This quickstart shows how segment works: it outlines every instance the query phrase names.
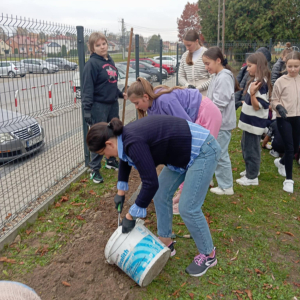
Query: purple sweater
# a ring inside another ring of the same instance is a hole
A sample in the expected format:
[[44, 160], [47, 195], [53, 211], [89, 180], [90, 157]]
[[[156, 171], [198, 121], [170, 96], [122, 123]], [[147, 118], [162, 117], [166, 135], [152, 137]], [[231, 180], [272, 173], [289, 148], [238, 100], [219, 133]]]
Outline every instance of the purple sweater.
[[202, 100], [202, 96], [198, 89], [176, 89], [170, 93], [161, 95], [157, 99], [153, 101], [152, 105], [147, 111], [148, 115], [170, 115], [181, 118], [194, 123], [198, 115], [199, 108]]

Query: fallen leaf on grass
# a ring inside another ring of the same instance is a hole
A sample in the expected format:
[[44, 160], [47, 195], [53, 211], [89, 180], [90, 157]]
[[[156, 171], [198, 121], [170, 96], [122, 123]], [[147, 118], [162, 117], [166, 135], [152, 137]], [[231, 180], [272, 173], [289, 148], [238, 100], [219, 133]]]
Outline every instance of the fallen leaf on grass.
[[247, 208], [250, 213], [252, 213], [252, 211], [248, 206]]
[[236, 290], [235, 293], [242, 294], [244, 294], [244, 292], [239, 290]]
[[300, 221], [300, 217], [297, 217], [297, 220]]
[[8, 259], [7, 257], [0, 257], [0, 262], [13, 263], [11, 264], [16, 263], [16, 260], [12, 259]]
[[9, 219], [12, 215], [10, 212], [5, 218], [5, 219]]
[[269, 295], [267, 295], [268, 300], [269, 299], [271, 299], [273, 298]]
[[62, 284], [67, 287], [70, 287], [71, 286], [70, 283], [66, 282], [67, 281], [62, 281]]
[[231, 202], [231, 203], [236, 205], [238, 203], [236, 202]]
[[26, 234], [29, 235], [32, 231], [33, 230], [26, 230]]
[[288, 235], [294, 237], [294, 233], [293, 235], [291, 232], [283, 232], [283, 233]]
[[209, 281], [207, 282], [213, 285], [219, 286], [219, 284]]
[[78, 203], [72, 202], [71, 205], [76, 206], [85, 206], [86, 204], [86, 202], [82, 203]]
[[277, 235], [280, 235], [280, 232], [276, 232]]
[[177, 225], [185, 225], [185, 223], [184, 222], [181, 222], [177, 223]]
[[92, 195], [97, 195], [95, 191], [92, 190], [91, 189], [88, 193]]
[[258, 274], [263, 274], [263, 272], [256, 268], [255, 267], [255, 272]]
[[271, 276], [274, 281], [275, 281], [275, 278], [273, 274], [271, 275], [273, 276]]
[[263, 289], [271, 289], [273, 286], [270, 284], [264, 283], [263, 285]]
[[232, 168], [232, 171], [237, 171], [237, 168]]
[[39, 247], [35, 252], [35, 254], [40, 254], [41, 258], [43, 256], [49, 251], [48, 246], [44, 245], [43, 249], [42, 247]]
[[180, 289], [176, 290], [172, 295], [172, 296], [176, 296], [179, 295]]
[[186, 282], [185, 282], [181, 285], [182, 288], [185, 284], [186, 286]]
[[55, 208], [57, 208], [61, 207], [61, 203], [57, 202], [55, 205]]
[[207, 295], [206, 297], [209, 299], [212, 299], [211, 296]]
[[298, 287], [300, 287], [300, 283], [297, 283], [293, 282], [294, 285]]
[[243, 298], [237, 293], [235, 294], [238, 299], [239, 300], [243, 300]]
[[193, 293], [189, 293], [190, 298], [193, 300], [194, 298], [194, 294]]
[[239, 249], [236, 253], [235, 257], [230, 259], [232, 260], [230, 261], [234, 261], [237, 260], [237, 255], [238, 257]]
[[24, 265], [24, 262], [20, 262], [19, 265]]
[[84, 208], [81, 212], [80, 214], [82, 214], [87, 211], [87, 208]]
[[85, 182], [88, 182], [88, 179], [83, 179], [79, 181], [83, 183]]
[[66, 196], [62, 196], [62, 199], [61, 197], [60, 202], [66, 202], [70, 199]]
[[81, 216], [79, 215], [75, 217], [79, 220], [83, 220], [85, 219]]
[[252, 292], [249, 290], [245, 290], [246, 294], [247, 292], [247, 296], [248, 296], [250, 300], [253, 300], [252, 296]]
[[296, 264], [298, 264], [300, 261], [300, 260], [298, 260], [293, 262]]

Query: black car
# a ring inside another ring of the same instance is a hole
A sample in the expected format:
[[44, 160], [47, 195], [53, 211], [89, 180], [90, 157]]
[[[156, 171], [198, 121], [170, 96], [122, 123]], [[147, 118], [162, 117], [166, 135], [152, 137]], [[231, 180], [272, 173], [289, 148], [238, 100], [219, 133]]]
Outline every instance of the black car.
[[[150, 75], [152, 79], [153, 82], [159, 82], [160, 80], [161, 75], [160, 73], [160, 69], [146, 63], [140, 61], [139, 66], [139, 71]], [[162, 79], [167, 79], [168, 76], [167, 71], [166, 72], [163, 68], [162, 73]], [[136, 63], [135, 61], [131, 61], [130, 63], [130, 67], [131, 67], [134, 69], [136, 69]], [[126, 62], [125, 63], [126, 65]]]

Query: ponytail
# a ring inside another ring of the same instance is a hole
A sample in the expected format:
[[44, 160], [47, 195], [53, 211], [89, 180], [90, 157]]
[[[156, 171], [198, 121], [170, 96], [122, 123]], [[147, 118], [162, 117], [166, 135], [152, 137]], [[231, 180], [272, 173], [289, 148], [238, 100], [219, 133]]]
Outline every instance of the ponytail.
[[113, 118], [109, 123], [105, 123], [105, 122], [98, 123], [92, 126], [88, 132], [86, 139], [87, 144], [90, 151], [93, 152], [97, 152], [102, 149], [106, 147], [106, 142], [111, 138], [117, 138], [117, 136], [121, 135], [123, 130], [123, 125], [121, 121], [117, 118]]
[[[185, 41], [196, 42], [198, 40], [200, 46], [202, 46], [202, 44], [200, 40], [200, 34], [194, 29], [190, 29], [185, 35], [183, 39]], [[193, 53], [189, 52], [188, 52], [186, 59], [186, 61], [187, 65], [191, 65], [190, 66], [194, 64], [193, 61]]]
[[[203, 53], [203, 56], [215, 61], [219, 58], [223, 67], [228, 70], [232, 72], [232, 70], [230, 66], [228, 65], [228, 61], [224, 56], [220, 48], [213, 46], [215, 47], [210, 47], [208, 50]], [[234, 77], [235, 81], [235, 85], [234, 90], [236, 92], [241, 90], [241, 89], [237, 80], [235, 76]]]
[[[142, 98], [146, 93], [148, 95], [150, 100], [154, 101], [155, 100], [160, 96], [164, 94], [171, 93], [173, 90], [178, 89], [185, 89], [185, 87], [181, 87], [177, 86], [171, 88], [165, 85], [160, 85], [155, 87], [155, 88], [146, 80], [144, 78], [138, 77], [136, 82], [132, 83], [128, 89], [127, 92], [128, 99], [129, 98], [133, 95], [138, 98]], [[145, 117], [145, 112], [142, 110], [137, 109], [139, 119]], [[154, 92], [158, 90], [161, 90], [156, 93]]]

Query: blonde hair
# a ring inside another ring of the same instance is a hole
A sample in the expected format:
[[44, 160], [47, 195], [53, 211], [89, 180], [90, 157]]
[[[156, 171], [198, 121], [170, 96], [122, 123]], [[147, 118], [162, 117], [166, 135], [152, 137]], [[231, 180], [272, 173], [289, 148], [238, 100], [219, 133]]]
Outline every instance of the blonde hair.
[[292, 52], [293, 52], [293, 50], [292, 46], [290, 42], [287, 42], [285, 48], [281, 53], [281, 57], [282, 59], [287, 55]]
[[[136, 82], [132, 83], [128, 89], [127, 92], [128, 99], [129, 98], [133, 95], [137, 98], [141, 98], [146, 94], [148, 95], [150, 100], [155, 100], [160, 96], [164, 94], [171, 93], [173, 90], [178, 89], [185, 89], [185, 87], [181, 87], [177, 86], [171, 88], [165, 85], [160, 85], [155, 87], [155, 88], [146, 80], [144, 78], [138, 77]], [[145, 117], [145, 112], [141, 110], [137, 109], [139, 118]], [[156, 93], [154, 92], [158, 90], [161, 90]]]
[[89, 51], [92, 53], [94, 53], [94, 44], [100, 39], [102, 39], [106, 41], [107, 44], [108, 42], [108, 41], [105, 35], [100, 32], [93, 32], [90, 36], [88, 42]]
[[[183, 39], [185, 41], [196, 42], [198, 40], [200, 46], [202, 46], [202, 44], [200, 40], [200, 36], [198, 32], [194, 29], [190, 29], [185, 35]], [[189, 52], [186, 58], [186, 63], [191, 66], [192, 64], [193, 66], [193, 53]]]

